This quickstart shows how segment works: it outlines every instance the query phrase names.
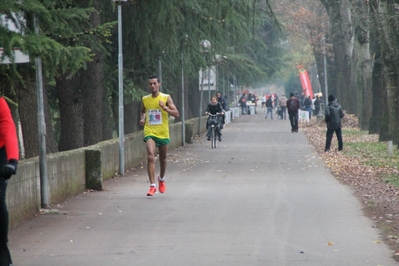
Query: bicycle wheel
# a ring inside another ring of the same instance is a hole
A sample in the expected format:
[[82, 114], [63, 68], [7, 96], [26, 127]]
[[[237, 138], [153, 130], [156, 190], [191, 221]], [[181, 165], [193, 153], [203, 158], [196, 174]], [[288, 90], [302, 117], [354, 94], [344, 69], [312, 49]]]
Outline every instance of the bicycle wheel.
[[214, 131], [213, 134], [214, 134], [213, 138], [214, 144], [214, 148], [217, 148], [217, 143], [218, 139], [217, 135], [217, 131], [216, 127], [214, 127]]
[[212, 149], [215, 148], [216, 148], [215, 146], [216, 140], [216, 136], [215, 138], [216, 131], [214, 126], [212, 126], [211, 135], [211, 145]]

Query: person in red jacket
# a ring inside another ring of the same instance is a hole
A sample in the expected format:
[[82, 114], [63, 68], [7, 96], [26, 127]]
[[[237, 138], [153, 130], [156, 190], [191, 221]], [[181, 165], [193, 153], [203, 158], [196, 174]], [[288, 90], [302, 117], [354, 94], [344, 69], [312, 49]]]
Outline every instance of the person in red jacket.
[[290, 97], [287, 102], [287, 106], [289, 117], [290, 122], [291, 126], [291, 133], [298, 132], [298, 117], [299, 101], [292, 92], [291, 94], [290, 92]]
[[6, 201], [6, 194], [7, 184], [12, 175], [16, 174], [17, 166], [19, 158], [18, 139], [17, 137], [15, 124], [12, 118], [10, 109], [7, 103], [3, 97], [0, 97], [0, 266], [8, 266], [12, 265], [11, 256], [8, 247], [8, 235], [9, 219]]

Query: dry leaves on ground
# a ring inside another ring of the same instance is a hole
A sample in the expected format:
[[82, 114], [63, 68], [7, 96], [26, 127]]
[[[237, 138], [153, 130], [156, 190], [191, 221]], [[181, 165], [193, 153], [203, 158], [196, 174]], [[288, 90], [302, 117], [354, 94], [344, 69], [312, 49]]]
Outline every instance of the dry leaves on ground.
[[[398, 199], [399, 191], [398, 187], [387, 182], [381, 177], [394, 175], [398, 176], [399, 171], [396, 167], [382, 166], [374, 166], [365, 165], [360, 157], [352, 157], [345, 152], [345, 144], [352, 143], [366, 143], [378, 141], [378, 136], [365, 134], [351, 134], [343, 135], [344, 143], [344, 152], [338, 152], [336, 149], [337, 146], [336, 137], [334, 136], [330, 152], [324, 152], [326, 127], [324, 121], [312, 120], [306, 127], [302, 127], [309, 141], [315, 148], [319, 154], [336, 178], [342, 183], [350, 186], [354, 189], [354, 193], [361, 201], [364, 205], [366, 214], [375, 222], [375, 226], [382, 230], [384, 240], [395, 252], [396, 255], [399, 250], [399, 201]], [[346, 115], [343, 120], [343, 129], [345, 132], [358, 131], [357, 127], [358, 123], [356, 117], [350, 115]], [[395, 259], [399, 262], [399, 256], [395, 255]]]

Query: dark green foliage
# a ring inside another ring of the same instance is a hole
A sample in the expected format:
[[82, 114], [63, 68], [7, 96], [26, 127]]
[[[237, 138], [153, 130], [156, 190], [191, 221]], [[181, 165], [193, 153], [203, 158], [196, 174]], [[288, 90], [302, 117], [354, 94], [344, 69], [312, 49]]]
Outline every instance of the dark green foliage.
[[284, 85], [285, 89], [285, 95], [290, 95], [291, 92], [300, 91], [302, 91], [302, 86], [297, 72], [291, 72], [288, 79]]
[[1, 44], [7, 55], [11, 56], [11, 48], [18, 47], [32, 58], [39, 56], [42, 57], [46, 76], [51, 79], [55, 76], [65, 73], [73, 73], [85, 66], [85, 63], [91, 60], [93, 49], [105, 51], [99, 42], [93, 42], [95, 36], [104, 42], [110, 35], [110, 29], [116, 23], [110, 23], [102, 25], [97, 28], [91, 28], [89, 21], [93, 8], [82, 8], [77, 6], [73, 6], [73, 1], [42, 1], [26, 0], [22, 1], [9, 1], [0, 4], [0, 13], [5, 14], [9, 18], [13, 18], [12, 14], [17, 14], [19, 19], [23, 19], [24, 23], [14, 22], [21, 25], [20, 32], [12, 32], [3, 26], [0, 27]]
[[[163, 73], [163, 88], [166, 93], [176, 94], [180, 89], [181, 79], [180, 75], [182, 64], [189, 84], [198, 83], [198, 70], [214, 63], [215, 54], [223, 55], [224, 61], [220, 63], [227, 80], [234, 76], [243, 84], [250, 85], [266, 79], [275, 73], [283, 64], [283, 52], [279, 45], [280, 32], [267, 1], [257, 0], [246, 1], [236, 0], [221, 0], [217, 1], [201, 0], [130, 0], [123, 5], [123, 48], [124, 70], [124, 96], [125, 104], [136, 103], [147, 91], [146, 81], [149, 74], [158, 73], [158, 60], [162, 59]], [[50, 104], [53, 114], [61, 114], [56, 110], [58, 101], [54, 98], [56, 94], [50, 90], [57, 86], [56, 81], [61, 75], [65, 81], [87, 65], [99, 53], [104, 63], [104, 89], [109, 103], [114, 105], [118, 92], [118, 53], [117, 6], [110, 0], [26, 0], [22, 1], [0, 1], [0, 13], [11, 15], [14, 12], [20, 12], [27, 23], [21, 28], [24, 34], [12, 32], [0, 26], [0, 42], [4, 46], [6, 54], [10, 56], [12, 47], [19, 47], [33, 58], [41, 56], [46, 84], [53, 85], [49, 89]], [[198, 43], [205, 38], [212, 43], [212, 49], [205, 54]], [[99, 12], [101, 21], [100, 26], [93, 27], [91, 21], [93, 12]], [[16, 67], [11, 65], [0, 69], [8, 72]], [[117, 110], [114, 106], [114, 124], [117, 125]], [[197, 86], [193, 85], [188, 90], [197, 90]], [[35, 28], [35, 17], [39, 28]], [[184, 52], [184, 62], [180, 59]], [[190, 101], [198, 101], [197, 97]], [[17, 80], [13, 77], [10, 82]]]
[[[180, 57], [184, 47], [184, 64], [186, 76], [197, 78], [199, 70], [212, 62], [216, 53], [225, 56], [224, 67], [227, 76], [236, 76], [244, 83], [250, 84], [273, 74], [282, 64], [281, 50], [279, 46], [279, 31], [275, 24], [272, 13], [268, 9], [267, 1], [234, 1], [230, 0], [220, 1], [191, 0], [185, 1], [174, 0], [164, 1], [151, 1], [137, 0], [123, 6], [124, 52], [124, 66], [127, 71], [127, 78], [132, 78], [134, 83], [139, 84], [151, 73], [157, 73], [157, 63], [159, 56], [162, 60], [164, 68], [164, 85], [173, 84], [173, 80], [178, 80], [181, 66]], [[202, 53], [199, 43], [205, 38], [212, 43], [212, 49], [207, 53]]]

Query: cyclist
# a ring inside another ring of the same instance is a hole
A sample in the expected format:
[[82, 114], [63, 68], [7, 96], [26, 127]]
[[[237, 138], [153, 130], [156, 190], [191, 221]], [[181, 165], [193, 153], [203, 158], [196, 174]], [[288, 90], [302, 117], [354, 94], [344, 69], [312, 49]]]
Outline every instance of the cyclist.
[[[217, 116], [218, 122], [216, 129], [218, 137], [218, 140], [221, 141], [221, 125], [223, 121], [224, 110], [220, 102], [218, 102], [217, 97], [218, 96], [212, 96], [210, 100], [211, 100], [207, 107], [205, 114], [212, 114], [214, 115], [218, 113], [221, 115]], [[207, 127], [206, 127], [208, 131], [207, 134], [207, 141], [211, 140], [211, 134], [210, 117], [208, 117], [207, 123]]]

